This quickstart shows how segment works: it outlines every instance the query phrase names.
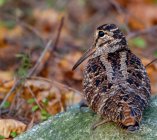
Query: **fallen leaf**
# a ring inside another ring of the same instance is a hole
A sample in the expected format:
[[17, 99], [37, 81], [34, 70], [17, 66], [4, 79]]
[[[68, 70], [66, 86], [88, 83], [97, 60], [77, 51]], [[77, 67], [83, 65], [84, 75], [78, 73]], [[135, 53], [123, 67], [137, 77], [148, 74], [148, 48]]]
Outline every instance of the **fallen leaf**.
[[19, 121], [11, 119], [0, 119], [0, 135], [6, 138], [10, 138], [9, 137], [12, 132], [19, 134], [25, 131], [26, 127], [27, 126], [23, 123]]
[[[153, 63], [147, 67], [146, 68], [148, 75], [150, 79], [151, 85], [152, 94], [153, 94], [157, 93], [157, 80], [156, 76], [157, 70], [157, 64], [155, 63]], [[152, 60], [144, 58], [142, 58], [142, 61], [145, 66], [152, 61]]]

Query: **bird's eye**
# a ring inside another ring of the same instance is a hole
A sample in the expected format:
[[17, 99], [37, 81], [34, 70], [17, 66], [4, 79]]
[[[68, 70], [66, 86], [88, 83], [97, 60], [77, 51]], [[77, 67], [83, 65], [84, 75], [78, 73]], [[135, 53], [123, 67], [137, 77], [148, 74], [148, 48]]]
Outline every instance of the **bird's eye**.
[[102, 37], [106, 34], [102, 31], [99, 31], [98, 36], [100, 37]]

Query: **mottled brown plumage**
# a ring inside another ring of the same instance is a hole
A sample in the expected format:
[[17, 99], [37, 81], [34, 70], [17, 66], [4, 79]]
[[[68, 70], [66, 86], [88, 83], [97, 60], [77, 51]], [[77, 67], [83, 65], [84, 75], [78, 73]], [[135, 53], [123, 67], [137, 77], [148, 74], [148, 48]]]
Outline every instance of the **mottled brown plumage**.
[[106, 24], [97, 28], [96, 33], [95, 43], [76, 64], [73, 69], [74, 69], [88, 57], [92, 55], [88, 62], [84, 71], [83, 86], [84, 91], [83, 95], [89, 107], [93, 109], [96, 113], [100, 114], [106, 121], [111, 121], [116, 122], [120, 126], [130, 131], [134, 131], [139, 129], [139, 125], [141, 121], [142, 117], [143, 110], [147, 107], [149, 101], [151, 89], [150, 88], [150, 82], [145, 69], [140, 59], [135, 55], [131, 51], [128, 47], [126, 40], [122, 32], [113, 24]]

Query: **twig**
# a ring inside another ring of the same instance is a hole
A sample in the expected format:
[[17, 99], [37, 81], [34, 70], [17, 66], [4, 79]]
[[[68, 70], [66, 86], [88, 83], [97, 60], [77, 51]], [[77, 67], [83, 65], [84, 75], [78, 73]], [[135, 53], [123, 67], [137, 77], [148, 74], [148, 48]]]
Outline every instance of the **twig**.
[[30, 122], [27, 126], [26, 131], [32, 128], [34, 124], [35, 117], [34, 113]]
[[127, 39], [129, 39], [137, 36], [146, 34], [154, 32], [157, 30], [157, 26], [153, 26], [147, 29], [144, 29], [140, 31], [130, 33], [127, 35]]
[[63, 87], [72, 91], [74, 91], [79, 94], [81, 95], [82, 93], [79, 91], [73, 88], [69, 87], [69, 86], [59, 82], [52, 80], [47, 79], [43, 77], [36, 76], [32, 76], [26, 79], [35, 80], [41, 80], [47, 82], [51, 84], [54, 84], [52, 83], [59, 85], [59, 87]]
[[[23, 87], [22, 89], [23, 85], [21, 85], [16, 93], [15, 97], [14, 97], [12, 102], [10, 108], [9, 114], [11, 114], [14, 107], [16, 103], [15, 104], [16, 99], [18, 99], [20, 95], [23, 91]], [[20, 105], [15, 107], [17, 108], [14, 110], [18, 110], [20, 108], [18, 107], [22, 107]]]
[[18, 88], [21, 83], [21, 81], [19, 79], [15, 81], [15, 83], [8, 93], [7, 93], [2, 102], [0, 105], [0, 109], [1, 109], [8, 98], [15, 90], [16, 90], [17, 86]]
[[47, 61], [51, 59], [49, 58], [54, 55], [51, 55], [55, 53], [54, 52], [56, 49], [58, 45], [59, 40], [61, 33], [64, 22], [64, 17], [62, 17], [60, 23], [57, 34], [54, 45], [53, 44], [53, 48], [52, 46], [47, 55], [47, 57], [44, 61], [44, 62], [40, 64], [40, 66], [36, 72], [35, 75], [37, 75], [44, 69], [42, 68], [46, 68], [48, 64], [49, 61]]
[[62, 17], [61, 20], [58, 30], [58, 31], [54, 45], [53, 49], [51, 49], [51, 53], [56, 50], [56, 49], [58, 45], [59, 40], [61, 33], [62, 28], [64, 24], [64, 17]]
[[[42, 69], [43, 67], [45, 63], [45, 61], [43, 65], [43, 63], [41, 63], [45, 55], [48, 51], [52, 44], [52, 40], [49, 40], [45, 48], [41, 54], [39, 58], [33, 67], [28, 73], [26, 77], [27, 78], [21, 79], [17, 79], [15, 83], [9, 92], [7, 93], [2, 102], [0, 105], [0, 111], [1, 109], [8, 98], [20, 85], [22, 81], [24, 81], [28, 78], [34, 74], [35, 74], [36, 71], [40, 64], [42, 64]], [[63, 25], [64, 19], [63, 17], [61, 20], [61, 24], [59, 30], [59, 32], [57, 36], [56, 40], [59, 40], [60, 33]], [[55, 44], [57, 47], [58, 41], [54, 41], [56, 42]], [[51, 50], [54, 50], [54, 48], [53, 46]], [[50, 58], [50, 53], [49, 56]], [[40, 69], [41, 71], [41, 68]]]
[[48, 51], [52, 44], [52, 40], [49, 40], [49, 41], [46, 46], [39, 58], [34, 66], [29, 72], [27, 76], [28, 77], [29, 77], [34, 74], [34, 73], [37, 69], [41, 63], [47, 51]]
[[157, 61], [157, 58], [148, 63], [145, 67], [146, 68], [156, 61]]
[[[45, 48], [41, 54], [39, 58], [33, 67], [28, 73], [26, 77], [26, 78], [22, 79], [18, 79], [16, 80], [14, 85], [13, 86], [4, 98], [1, 104], [0, 105], [0, 112], [1, 114], [1, 110], [4, 104], [10, 95], [21, 85], [23, 79], [25, 81], [26, 79], [27, 78], [28, 78], [34, 74], [37, 73], [37, 68], [38, 68], [40, 64], [42, 64], [39, 69], [40, 69], [40, 71], [42, 70], [45, 65], [46, 61], [45, 60], [43, 64], [42, 61], [45, 55], [48, 51], [49, 50], [51, 45], [52, 45], [52, 40], [49, 40], [45, 47]], [[64, 16], [61, 20], [61, 23], [59, 27], [58, 33], [56, 39], [56, 40], [53, 47], [51, 48], [50, 52], [53, 52], [57, 47], [59, 39], [61, 32], [62, 27], [64, 22]], [[27, 25], [28, 24], [22, 23], [22, 25], [26, 27], [32, 31], [39, 37], [42, 42], [44, 42], [42, 38], [36, 30], [32, 27]], [[20, 23], [22, 22], [17, 19], [16, 20], [16, 21]], [[51, 55], [51, 53], [49, 53], [49, 56], [48, 59]]]
[[[40, 56], [38, 60], [34, 66], [29, 72], [26, 77], [26, 78], [32, 76], [41, 62], [45, 55], [45, 54], [48, 50], [52, 43], [52, 40], [50, 40], [47, 44], [44, 50]], [[18, 88], [21, 83], [21, 80], [26, 80], [24, 79], [17, 79], [14, 85], [9, 92], [8, 92], [0, 105], [0, 109], [1, 109], [8, 98], [8, 97], [16, 90], [17, 86]]]
[[42, 109], [42, 108], [35, 96], [32, 90], [28, 84], [27, 87], [29, 91], [34, 99], [36, 103], [40, 109], [41, 111]]

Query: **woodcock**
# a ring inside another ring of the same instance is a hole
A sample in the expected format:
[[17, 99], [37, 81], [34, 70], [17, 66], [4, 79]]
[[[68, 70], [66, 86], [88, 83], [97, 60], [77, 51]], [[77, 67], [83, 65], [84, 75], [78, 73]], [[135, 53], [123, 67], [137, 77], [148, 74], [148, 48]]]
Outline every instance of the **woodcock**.
[[129, 131], [134, 131], [139, 129], [139, 127], [144, 109], [148, 106], [149, 101], [151, 92], [150, 82], [144, 66], [139, 58], [134, 54], [131, 51], [128, 47], [126, 39], [122, 32], [118, 29], [116, 25], [112, 24], [105, 24], [97, 28], [95, 36], [95, 41], [94, 45], [90, 48], [85, 53], [77, 62], [74, 66], [73, 71], [79, 65], [87, 58], [90, 57], [84, 71], [83, 86], [83, 95], [89, 107], [102, 117], [103, 121], [94, 125], [97, 126], [106, 122], [111, 121], [116, 123], [123, 128]]

